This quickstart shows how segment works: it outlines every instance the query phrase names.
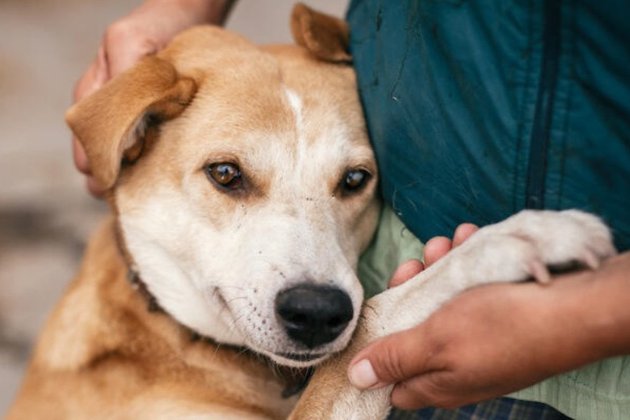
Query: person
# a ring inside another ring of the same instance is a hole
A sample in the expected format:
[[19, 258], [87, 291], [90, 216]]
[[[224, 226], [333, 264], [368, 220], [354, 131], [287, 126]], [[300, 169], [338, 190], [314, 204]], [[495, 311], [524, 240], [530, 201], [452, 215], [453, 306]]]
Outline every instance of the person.
[[[599, 269], [563, 275], [546, 287], [533, 283], [489, 285], [461, 293], [417, 327], [374, 342], [356, 356], [349, 368], [349, 380], [360, 389], [395, 384], [391, 403], [403, 409], [465, 406], [457, 412], [431, 409], [391, 414], [393, 418], [560, 418], [564, 417], [622, 419], [630, 413], [630, 344], [630, 313], [626, 302], [630, 292], [630, 69], [630, 37], [624, 26], [630, 7], [620, 0], [605, 2], [518, 1], [444, 2], [353, 0], [346, 15], [351, 28], [351, 48], [362, 102], [381, 173], [383, 197], [388, 204], [363, 272], [374, 287], [394, 271], [389, 286], [396, 287], [461, 243], [480, 226], [499, 221], [523, 208], [544, 209], [580, 208], [602, 216], [612, 227], [620, 255], [605, 262]], [[77, 84], [74, 97], [78, 100], [142, 57], [163, 47], [176, 33], [199, 22], [222, 24], [234, 2], [227, 0], [147, 0], [139, 7], [107, 28], [96, 59]], [[97, 195], [100, 191], [89, 173], [89, 163], [75, 139], [74, 156], [78, 168], [88, 176], [88, 189]], [[420, 249], [416, 237], [425, 242], [424, 263], [413, 259], [393, 270], [411, 251]]]

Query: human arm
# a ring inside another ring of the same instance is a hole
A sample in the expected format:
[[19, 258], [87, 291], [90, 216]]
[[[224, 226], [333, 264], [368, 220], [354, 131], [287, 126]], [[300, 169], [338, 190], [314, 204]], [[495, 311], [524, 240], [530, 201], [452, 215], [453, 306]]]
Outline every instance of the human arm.
[[[114, 76], [130, 67], [142, 57], [160, 50], [178, 33], [192, 26], [205, 23], [222, 24], [236, 0], [147, 0], [127, 15], [113, 22], [106, 30], [98, 50], [97, 56], [75, 86], [73, 97], [75, 102], [95, 91]], [[87, 185], [90, 192], [98, 197], [103, 191], [91, 175], [89, 163], [84, 151], [77, 139], [73, 138], [73, 155], [75, 164], [80, 171], [87, 175]]]
[[369, 360], [375, 374], [371, 379], [380, 386], [397, 383], [391, 395], [392, 403], [402, 408], [417, 408], [425, 406], [454, 407], [503, 395], [528, 386], [555, 374], [571, 370], [603, 358], [630, 353], [630, 311], [626, 299], [630, 292], [630, 252], [607, 260], [599, 269], [560, 276], [548, 285], [529, 283], [491, 285], [469, 290], [454, 298], [417, 327], [389, 336], [370, 345], [352, 359], [349, 377], [355, 383], [363, 381], [362, 388], [370, 383], [365, 363], [361, 363], [360, 377], [353, 370], [361, 360]]

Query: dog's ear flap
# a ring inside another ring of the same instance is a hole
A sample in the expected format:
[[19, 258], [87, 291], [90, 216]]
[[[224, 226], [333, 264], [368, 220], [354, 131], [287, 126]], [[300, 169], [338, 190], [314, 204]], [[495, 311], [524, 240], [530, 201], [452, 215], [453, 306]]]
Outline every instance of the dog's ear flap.
[[351, 56], [348, 51], [349, 45], [349, 29], [346, 22], [338, 18], [318, 12], [301, 3], [297, 3], [293, 9], [291, 19], [291, 29], [294, 40], [297, 44], [305, 48], [318, 58], [325, 61], [341, 63], [348, 63], [352, 61]]
[[84, 148], [90, 163], [93, 175], [102, 188], [109, 189], [115, 184], [123, 157], [134, 161], [141, 152], [145, 133], [148, 125], [173, 118], [180, 114], [191, 101], [196, 91], [196, 84], [193, 79], [180, 76], [170, 62], [155, 56], [150, 56], [144, 58], [132, 68], [114, 78], [100, 89], [71, 107], [66, 114], [66, 121]]

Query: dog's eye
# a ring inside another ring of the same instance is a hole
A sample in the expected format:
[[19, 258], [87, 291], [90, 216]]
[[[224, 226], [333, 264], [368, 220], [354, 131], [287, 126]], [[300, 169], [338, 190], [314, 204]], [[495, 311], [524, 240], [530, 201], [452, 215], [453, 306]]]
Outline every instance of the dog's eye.
[[356, 192], [360, 190], [366, 185], [367, 181], [371, 178], [371, 174], [367, 170], [361, 169], [352, 169], [345, 173], [341, 183], [341, 188], [343, 192], [348, 193], [352, 193]]
[[209, 164], [205, 167], [205, 171], [209, 179], [219, 187], [223, 189], [232, 190], [238, 189], [242, 183], [242, 176], [239, 167], [232, 163], [223, 162], [219, 163], [215, 163]]

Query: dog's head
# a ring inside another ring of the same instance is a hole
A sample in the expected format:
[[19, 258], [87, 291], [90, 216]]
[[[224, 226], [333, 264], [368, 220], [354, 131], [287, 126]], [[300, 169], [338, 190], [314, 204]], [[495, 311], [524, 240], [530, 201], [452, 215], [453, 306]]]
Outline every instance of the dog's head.
[[376, 163], [368, 141], [349, 58], [345, 50], [347, 35], [344, 23], [298, 5], [293, 14], [293, 32], [300, 46], [258, 48], [237, 35], [213, 27], [195, 28], [180, 35], [165, 50], [142, 61], [69, 110], [66, 119], [86, 150], [95, 177], [109, 192], [126, 248], [142, 280], [167, 313], [194, 331], [224, 343], [248, 346], [284, 365], [303, 366], [314, 364], [347, 345], [357, 321], [364, 294], [355, 273], [359, 253], [366, 247], [374, 231], [378, 212]]

